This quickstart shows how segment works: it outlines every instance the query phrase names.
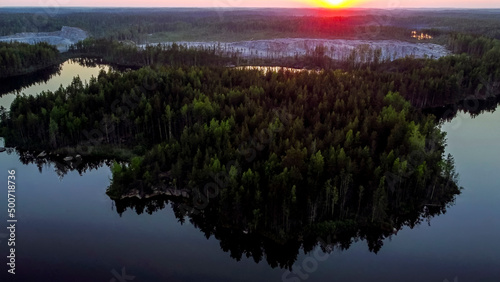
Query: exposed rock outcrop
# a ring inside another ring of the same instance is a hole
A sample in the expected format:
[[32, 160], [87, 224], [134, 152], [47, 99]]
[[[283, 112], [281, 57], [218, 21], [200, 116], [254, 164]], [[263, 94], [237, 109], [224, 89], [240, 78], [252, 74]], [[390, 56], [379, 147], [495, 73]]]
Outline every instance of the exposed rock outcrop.
[[[415, 43], [396, 40], [359, 40], [337, 39], [319, 39], [297, 38], [280, 38], [278, 39], [245, 41], [221, 43], [217, 42], [176, 42], [177, 44], [189, 47], [194, 47], [215, 48], [220, 54], [237, 52], [244, 57], [257, 57], [261, 58], [272, 57], [286, 57], [290, 56], [312, 54], [318, 46], [324, 47], [324, 55], [339, 60], [343, 60], [349, 57], [354, 49], [361, 51], [356, 54], [358, 61], [369, 61], [373, 56], [376, 49], [380, 50], [380, 60], [386, 59], [391, 60], [408, 56], [412, 56], [416, 58], [437, 58], [451, 54], [444, 46], [428, 43]], [[165, 42], [161, 44], [169, 45], [173, 42]], [[146, 45], [140, 45], [141, 48]]]
[[146, 199], [161, 195], [168, 196], [181, 197], [186, 198], [190, 198], [190, 191], [186, 189], [167, 188], [165, 187], [158, 187], [153, 189], [153, 192], [147, 194], [143, 193], [137, 189], [132, 189], [120, 197], [120, 199], [133, 198], [137, 198], [139, 199], [146, 198]]
[[63, 159], [65, 161], [72, 161], [73, 159], [73, 157], [72, 156], [68, 156]]
[[19, 33], [7, 36], [0, 37], [0, 42], [9, 42], [13, 41], [31, 44], [34, 44], [40, 42], [46, 42], [57, 47], [60, 52], [65, 52], [68, 50], [69, 46], [77, 42], [85, 39], [89, 36], [87, 32], [79, 28], [63, 26], [60, 31], [50, 32], [28, 33]]

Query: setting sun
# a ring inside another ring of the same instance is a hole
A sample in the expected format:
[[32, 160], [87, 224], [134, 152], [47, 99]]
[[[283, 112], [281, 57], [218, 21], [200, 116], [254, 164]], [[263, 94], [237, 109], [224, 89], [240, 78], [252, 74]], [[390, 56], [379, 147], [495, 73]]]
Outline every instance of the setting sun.
[[338, 7], [342, 6], [342, 4], [346, 1], [342, 0], [327, 0], [326, 2], [333, 7]]
[[342, 8], [349, 8], [355, 6], [355, 4], [359, 3], [359, 1], [355, 0], [312, 0], [313, 5], [325, 8], [335, 9]]

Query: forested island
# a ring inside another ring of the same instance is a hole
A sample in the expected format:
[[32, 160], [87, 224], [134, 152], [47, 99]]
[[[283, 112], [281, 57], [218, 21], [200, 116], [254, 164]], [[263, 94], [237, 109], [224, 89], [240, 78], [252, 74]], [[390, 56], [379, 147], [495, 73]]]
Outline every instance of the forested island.
[[[318, 199], [331, 199], [330, 212], [350, 218], [366, 209], [371, 210], [371, 221], [384, 220], [388, 194], [404, 198], [404, 187], [412, 187], [427, 195], [453, 195], [459, 192], [454, 180], [453, 161], [444, 157], [444, 137], [431, 116], [421, 114], [399, 95], [388, 82], [375, 86], [377, 82], [342, 71], [263, 73], [259, 71], [222, 68], [145, 68], [124, 73], [102, 73], [85, 86], [77, 79], [69, 86], [52, 93], [42, 93], [38, 96], [18, 97], [11, 106], [9, 117], [4, 113], [2, 122], [7, 145], [52, 150], [69, 146], [83, 155], [97, 147], [131, 148], [137, 155], [127, 164], [115, 164], [109, 194], [114, 199], [130, 193], [143, 196], [170, 188], [203, 191], [203, 186], [215, 174], [228, 173], [229, 183], [220, 193], [237, 198], [249, 194], [254, 200], [251, 206], [255, 209], [264, 202], [277, 208], [285, 201], [313, 209]], [[346, 210], [342, 206], [355, 204], [357, 210]]]
[[[55, 92], [15, 99], [10, 114], [26, 111], [26, 118], [4, 119], [5, 125], [19, 126], [17, 130], [4, 129], [8, 147], [14, 139], [18, 146], [30, 141], [29, 148], [49, 151], [68, 146], [88, 160], [87, 154], [102, 146], [112, 153], [112, 148], [128, 149], [137, 155], [125, 161], [112, 164], [113, 179], [107, 194], [115, 200], [119, 213], [129, 206], [141, 212], [146, 208], [152, 211], [165, 205], [167, 198], [173, 202], [175, 212], [181, 221], [187, 216], [207, 234], [218, 235], [235, 258], [241, 258], [241, 251], [249, 252], [258, 262], [264, 254], [272, 266], [291, 267], [302, 242], [309, 250], [317, 244], [316, 237], [334, 235], [329, 244], [346, 250], [353, 238], [367, 239], [370, 250], [377, 252], [382, 245], [382, 240], [406, 225], [413, 226], [426, 218], [442, 213], [460, 191], [458, 186], [452, 158], [444, 155], [445, 140], [433, 117], [422, 113], [397, 93], [388, 89], [375, 92], [373, 86], [345, 71], [299, 72], [282, 71], [264, 73], [260, 71], [229, 68], [145, 68], [124, 73], [103, 72], [86, 86], [77, 79], [68, 87]], [[232, 239], [237, 229], [253, 235], [237, 234], [246, 240], [236, 242]], [[289, 252], [278, 256], [277, 243], [286, 245]], [[26, 157], [26, 161], [36, 162], [40, 158]], [[264, 251], [255, 252], [264, 243]]]

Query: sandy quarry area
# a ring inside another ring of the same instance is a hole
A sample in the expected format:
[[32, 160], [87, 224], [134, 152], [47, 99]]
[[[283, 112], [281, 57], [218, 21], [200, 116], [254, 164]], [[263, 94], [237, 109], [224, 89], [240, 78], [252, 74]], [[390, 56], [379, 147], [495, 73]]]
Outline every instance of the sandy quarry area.
[[34, 44], [40, 42], [46, 42], [57, 47], [60, 52], [64, 52], [68, 50], [69, 46], [75, 43], [88, 37], [88, 33], [83, 30], [78, 28], [64, 26], [60, 31], [51, 32], [29, 33], [18, 33], [13, 35], [5, 36], [0, 37], [0, 42], [9, 42], [13, 41], [31, 44]]
[[[451, 54], [444, 46], [428, 43], [416, 43], [394, 40], [362, 40], [328, 39], [288, 38], [231, 42], [190, 42], [186, 41], [176, 42], [177, 44], [190, 47], [216, 48], [220, 55], [236, 53], [243, 57], [273, 58], [305, 55], [312, 54], [317, 46], [323, 46], [325, 51], [325, 55], [335, 59], [342, 60], [348, 58], [351, 54], [353, 50], [357, 50], [356, 58], [360, 61], [368, 61], [372, 60], [376, 49], [380, 50], [380, 59], [385, 59], [392, 60], [408, 56], [412, 56], [416, 58], [437, 58]], [[88, 37], [88, 33], [82, 29], [64, 26], [60, 31], [36, 33], [20, 33], [8, 36], [0, 37], [0, 41], [7, 42], [14, 41], [32, 44], [39, 42], [46, 42], [57, 47], [61, 52], [65, 52], [71, 44], [75, 43]], [[164, 42], [160, 44], [170, 45], [174, 42]], [[145, 47], [144, 43], [138, 47]]]
[[[244, 41], [226, 43], [212, 42], [176, 42], [177, 44], [192, 47], [208, 47], [215, 48], [222, 53], [229, 52], [238, 52], [241, 56], [248, 57], [279, 57], [311, 54], [317, 46], [324, 46], [326, 51], [324, 54], [334, 59], [345, 59], [351, 54], [354, 49], [360, 50], [364, 48], [366, 55], [360, 60], [368, 60], [374, 50], [380, 49], [381, 53], [381, 59], [387, 59], [392, 60], [403, 57], [412, 56], [419, 58], [429, 57], [430, 58], [437, 58], [451, 54], [444, 46], [428, 43], [415, 43], [393, 40], [369, 40], [319, 39], [295, 38], [282, 38], [279, 39]], [[172, 44], [172, 42], [165, 42], [161, 44]], [[140, 45], [142, 48], [146, 45]]]

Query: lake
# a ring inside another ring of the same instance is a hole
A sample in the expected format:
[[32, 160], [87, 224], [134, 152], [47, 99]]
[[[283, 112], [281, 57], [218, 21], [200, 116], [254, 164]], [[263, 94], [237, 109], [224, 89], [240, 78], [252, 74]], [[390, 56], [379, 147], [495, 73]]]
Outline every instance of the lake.
[[16, 92], [28, 95], [35, 95], [43, 91], [56, 91], [61, 86], [65, 87], [71, 83], [76, 73], [84, 83], [86, 81], [88, 82], [92, 76], [98, 77], [97, 76], [101, 70], [107, 71], [111, 68], [105, 65], [83, 66], [76, 62], [71, 60], [62, 63], [58, 69], [52, 68], [38, 72], [38, 75], [29, 75], [5, 79], [2, 84], [8, 83], [12, 85], [18, 85], [16, 91], [0, 90], [0, 105], [8, 109], [15, 98]]
[[[500, 246], [497, 242], [500, 234], [500, 211], [497, 175], [500, 164], [500, 111], [483, 113], [474, 118], [462, 112], [450, 121], [443, 124], [442, 129], [447, 132], [447, 152], [453, 155], [463, 191], [445, 214], [432, 218], [429, 226], [425, 221], [413, 229], [406, 227], [383, 242], [383, 246], [377, 254], [369, 251], [365, 241], [354, 242], [347, 250], [324, 254], [318, 247], [310, 253], [299, 252], [292, 272], [278, 267], [272, 268], [265, 258], [258, 263], [243, 253], [239, 262], [224, 250], [231, 249], [231, 241], [225, 240], [222, 247], [218, 237], [211, 236], [207, 239], [198, 224], [187, 221], [181, 224], [169, 204], [156, 212], [139, 214], [130, 208], [120, 214], [114, 202], [105, 193], [110, 182], [111, 172], [108, 165], [95, 165], [85, 172], [69, 171], [63, 176], [56, 163], [23, 164], [16, 151], [0, 153], [0, 180], [2, 192], [0, 200], [3, 222], [1, 226], [7, 226], [7, 198], [6, 187], [8, 170], [16, 170], [16, 276], [7, 273], [7, 232], [5, 227], [0, 228], [0, 252], [3, 256], [0, 281], [279, 281], [500, 281]], [[70, 83], [73, 75], [78, 74], [83, 82], [107, 67], [85, 67], [67, 61], [62, 66], [59, 74], [42, 83], [23, 90], [27, 94], [35, 94], [45, 90], [53, 90]], [[13, 99], [13, 93], [0, 97], [0, 105], [9, 106]]]

